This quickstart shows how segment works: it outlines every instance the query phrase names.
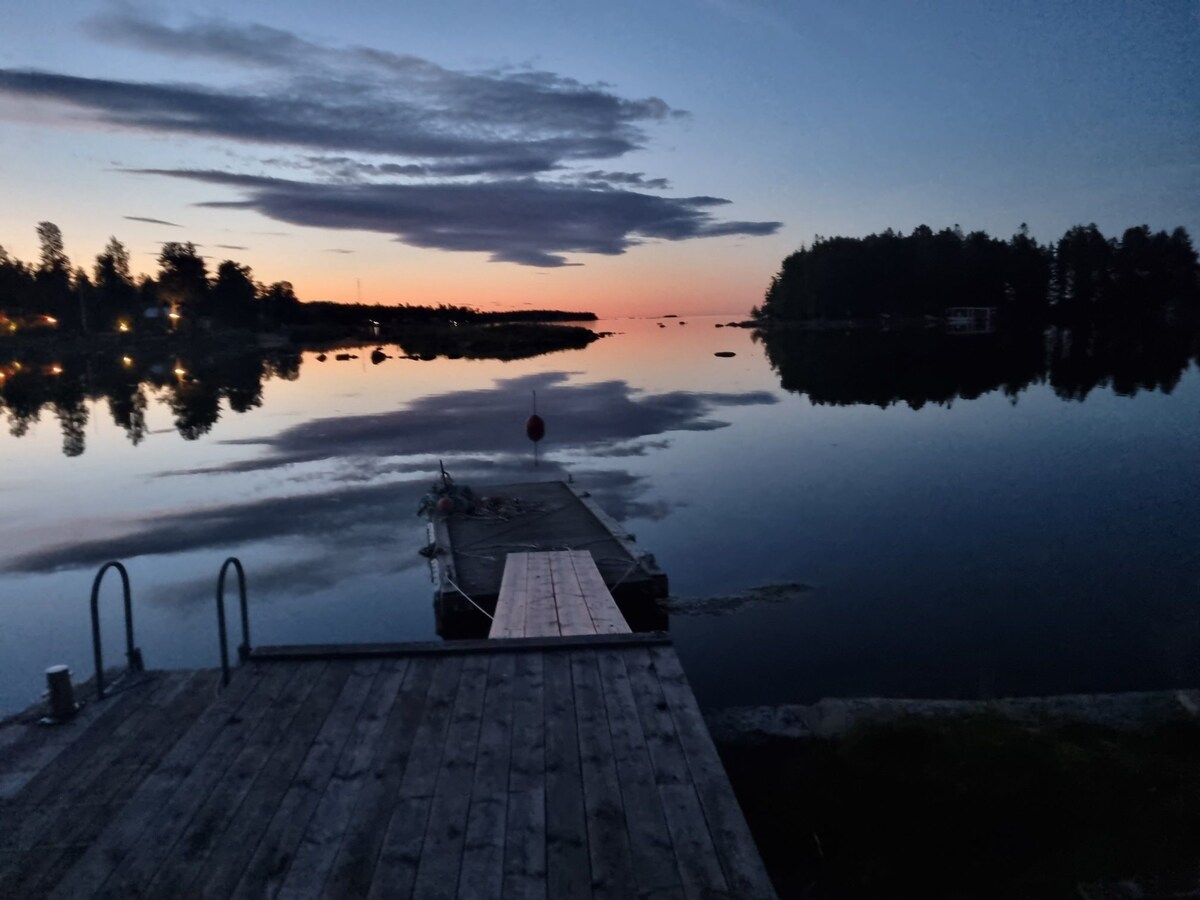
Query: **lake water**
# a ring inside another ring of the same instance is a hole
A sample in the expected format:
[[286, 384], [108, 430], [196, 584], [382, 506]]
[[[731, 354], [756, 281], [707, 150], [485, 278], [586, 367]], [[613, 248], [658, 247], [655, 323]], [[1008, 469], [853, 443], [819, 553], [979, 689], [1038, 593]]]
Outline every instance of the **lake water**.
[[[424, 640], [437, 638], [423, 522], [414, 512], [442, 460], [458, 482], [472, 485], [570, 476], [630, 529], [669, 575], [676, 606], [669, 627], [702, 705], [809, 702], [824, 696], [966, 697], [1148, 689], [1200, 685], [1200, 369], [1177, 366], [1148, 391], [1125, 372], [1091, 390], [1067, 389], [1036, 377], [971, 378], [967, 387], [897, 404], [857, 381], [872, 369], [843, 365], [845, 385], [807, 385], [814, 348], [773, 347], [771, 360], [751, 333], [702, 318], [597, 322], [609, 335], [587, 348], [514, 362], [392, 359], [318, 362], [309, 352], [257, 386], [257, 364], [221, 393], [201, 363], [180, 362], [183, 377], [157, 370], [135, 446], [104, 400], [60, 401], [61, 424], [49, 406], [20, 438], [0, 432], [0, 712], [18, 709], [38, 697], [47, 665], [64, 662], [82, 679], [92, 670], [88, 600], [93, 574], [110, 557], [126, 561], [133, 580], [137, 640], [150, 667], [216, 666], [215, 578], [225, 556], [240, 556], [248, 572], [255, 643]], [[116, 665], [124, 653], [116, 578], [102, 596], [106, 660]], [[775, 602], [698, 604], [773, 583], [807, 585]], [[996, 352], [996, 339], [961, 335], [939, 345], [964, 364]], [[533, 389], [548, 429], [537, 468], [523, 429]], [[899, 355], [885, 376], [908, 386], [920, 357]], [[834, 344], [820, 351], [844, 363], [854, 351]]]

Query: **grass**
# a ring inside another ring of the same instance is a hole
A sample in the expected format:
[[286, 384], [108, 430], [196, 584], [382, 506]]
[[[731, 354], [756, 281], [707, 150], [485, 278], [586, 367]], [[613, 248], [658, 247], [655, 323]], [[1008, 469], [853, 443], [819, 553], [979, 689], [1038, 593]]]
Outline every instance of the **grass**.
[[727, 744], [719, 748], [766, 863], [782, 897], [1080, 897], [1080, 885], [1134, 878], [1147, 885], [1157, 878], [1182, 879], [1196, 890], [1200, 875], [1200, 725], [1187, 721], [1129, 733], [1082, 724], [1052, 724], [1033, 728], [990, 716], [963, 719], [919, 720], [861, 727], [836, 740], [773, 740], [761, 745]]

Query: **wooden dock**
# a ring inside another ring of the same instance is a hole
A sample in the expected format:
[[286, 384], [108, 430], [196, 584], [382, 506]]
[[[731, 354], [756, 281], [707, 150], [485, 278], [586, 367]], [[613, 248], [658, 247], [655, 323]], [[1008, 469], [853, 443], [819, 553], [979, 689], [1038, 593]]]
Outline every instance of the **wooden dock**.
[[18, 721], [0, 727], [0, 898], [143, 897], [612, 898], [774, 897], [773, 890], [674, 650], [665, 636], [620, 634], [423, 644], [260, 649], [223, 690], [217, 670], [145, 673], [64, 725], [46, 727]]
[[639, 551], [635, 538], [614, 521], [586, 491], [564, 481], [480, 486], [474, 489], [477, 496], [490, 498], [496, 508], [483, 503], [471, 514], [434, 515], [429, 526], [438, 631], [444, 637], [485, 637], [489, 626], [473, 603], [492, 613], [499, 595], [508, 553], [579, 550], [590, 552], [602, 578], [634, 630], [664, 630], [668, 622], [655, 602], [668, 594], [668, 578], [649, 555]]

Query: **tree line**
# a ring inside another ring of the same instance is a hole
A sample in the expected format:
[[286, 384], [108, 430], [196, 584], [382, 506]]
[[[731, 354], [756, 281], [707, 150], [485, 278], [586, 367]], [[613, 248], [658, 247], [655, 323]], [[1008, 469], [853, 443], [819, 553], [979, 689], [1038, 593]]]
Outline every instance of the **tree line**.
[[0, 246], [0, 333], [52, 329], [69, 335], [151, 330], [188, 332], [197, 329], [286, 330], [300, 338], [342, 338], [367, 323], [382, 326], [439, 322], [550, 321], [595, 319], [595, 314], [540, 310], [499, 313], [481, 312], [465, 306], [372, 306], [323, 302], [302, 303], [287, 280], [266, 285], [256, 280], [250, 267], [229, 259], [220, 262], [213, 273], [192, 242], [165, 242], [157, 258], [157, 274], [133, 276], [128, 249], [114, 236], [96, 258], [90, 270], [72, 264], [65, 252], [61, 230], [52, 222], [39, 222], [40, 259], [36, 264], [20, 261]]
[[1040, 244], [1024, 225], [1006, 242], [978, 230], [965, 235], [958, 226], [935, 232], [923, 224], [907, 235], [891, 230], [861, 238], [821, 236], [785, 258], [766, 291], [763, 304], [752, 311], [759, 320], [848, 320], [887, 316], [903, 317], [942, 316], [949, 307], [995, 307], [1004, 319], [1070, 321], [1108, 314], [1162, 312], [1182, 306], [1200, 306], [1197, 254], [1185, 228], [1154, 232], [1146, 225], [1128, 228], [1119, 239], [1105, 237], [1094, 224], [1072, 227], [1054, 244]]
[[192, 242], [165, 242], [157, 258], [157, 275], [133, 275], [128, 248], [113, 236], [95, 259], [90, 272], [82, 266], [74, 266], [65, 253], [61, 230], [52, 222], [40, 222], [37, 227], [41, 257], [35, 265], [15, 258], [0, 245], [0, 314], [10, 331], [51, 327], [69, 335], [151, 329], [185, 331], [200, 325], [247, 329], [272, 328], [296, 318], [300, 304], [290, 283], [283, 281], [265, 285], [255, 280], [251, 268], [232, 260], [223, 260], [212, 274]]

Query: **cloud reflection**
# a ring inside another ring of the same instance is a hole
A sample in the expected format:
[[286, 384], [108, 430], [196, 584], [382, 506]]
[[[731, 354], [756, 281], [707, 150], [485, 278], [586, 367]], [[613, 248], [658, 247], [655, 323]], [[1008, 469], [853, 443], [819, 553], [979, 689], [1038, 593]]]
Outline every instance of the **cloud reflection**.
[[[495, 483], [575, 477], [615, 518], [660, 518], [670, 511], [663, 503], [642, 498], [648, 487], [644, 477], [619, 470], [589, 469], [547, 459], [535, 472], [529, 465], [529, 443], [522, 432], [531, 390], [538, 390], [539, 410], [549, 423], [547, 443], [556, 448], [586, 448], [591, 457], [639, 455], [664, 443], [657, 436], [670, 431], [717, 429], [728, 424], [708, 417], [716, 408], [775, 403], [777, 398], [765, 392], [723, 394], [674, 392], [642, 396], [622, 380], [573, 386], [561, 371], [503, 380], [492, 390], [465, 390], [423, 398], [393, 413], [314, 420], [260, 441], [230, 442], [266, 446], [267, 456], [207, 469], [162, 473], [166, 478], [276, 469], [333, 458], [341, 461], [332, 475], [297, 470], [290, 485], [319, 484], [315, 490], [203, 507], [191, 507], [112, 524], [104, 538], [49, 546], [8, 559], [2, 570], [15, 573], [41, 573], [94, 566], [109, 559], [180, 554], [205, 550], [233, 551], [254, 543], [303, 542], [307, 553], [298, 557], [291, 545], [285, 562], [255, 571], [256, 590], [315, 590], [360, 573], [365, 557], [377, 571], [380, 560], [395, 560], [396, 518], [414, 512], [436, 469], [436, 455], [445, 457], [460, 483]], [[410, 565], [401, 553], [400, 569]]]

